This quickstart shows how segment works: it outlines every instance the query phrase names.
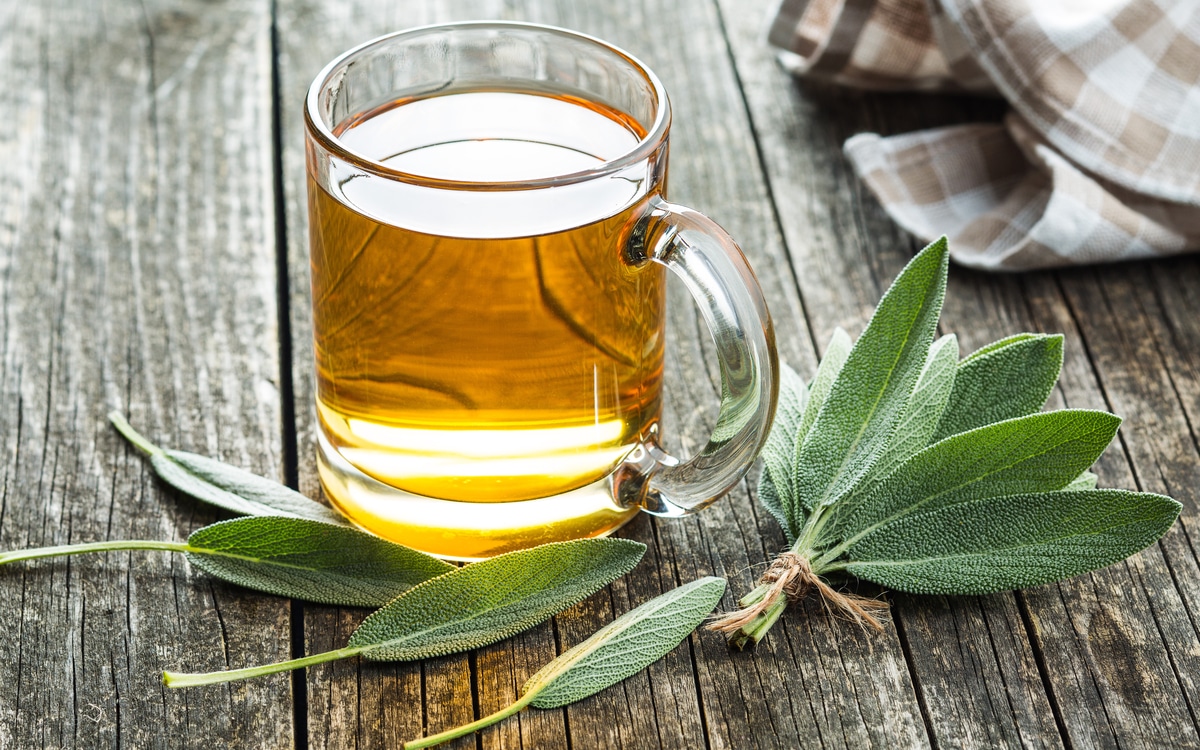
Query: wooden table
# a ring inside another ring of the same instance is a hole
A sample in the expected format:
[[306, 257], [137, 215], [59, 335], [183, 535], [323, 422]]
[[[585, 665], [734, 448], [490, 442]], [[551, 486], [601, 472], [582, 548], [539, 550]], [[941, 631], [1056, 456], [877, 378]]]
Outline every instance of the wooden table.
[[[393, 29], [439, 21], [485, 17], [531, 20], [581, 29], [629, 49], [657, 70], [674, 96], [672, 197], [710, 214], [739, 238], [768, 294], [783, 358], [808, 377], [836, 325], [860, 332], [880, 294], [917, 247], [857, 184], [839, 151], [842, 140], [859, 131], [898, 133], [937, 125], [999, 118], [1003, 103], [965, 98], [862, 94], [792, 82], [760, 38], [771, 0], [3, 0], [0, 17], [0, 549], [113, 539], [179, 539], [223, 514], [166, 489], [104, 421], [111, 407], [165, 445], [212, 455], [316, 493], [300, 101], [322, 63], [353, 44]], [[1184, 259], [1014, 276], [986, 276], [953, 267], [942, 328], [957, 333], [965, 351], [1022, 329], [1066, 333], [1066, 364], [1050, 405], [1108, 409], [1126, 417], [1119, 439], [1097, 465], [1103, 485], [1165, 492], [1185, 503], [1183, 518], [1161, 543], [1127, 562], [1057, 585], [986, 597], [891, 597], [894, 619], [883, 636], [864, 636], [810, 606], [790, 613], [756, 650], [731, 653], [718, 635], [700, 632], [642, 675], [564, 710], [527, 712], [453, 748], [1200, 747], [1200, 572], [1197, 561], [1200, 397], [1200, 264]], [[708, 573], [730, 578], [729, 606], [784, 541], [746, 483], [694, 520], [637, 520], [622, 533], [651, 548], [635, 572], [547, 624], [478, 652], [406, 665], [342, 662], [227, 686], [171, 691], [160, 684], [161, 669], [207, 670], [250, 665], [341, 646], [365, 612], [291, 602], [218, 583], [167, 552], [113, 553], [14, 566], [0, 574], [0, 748], [383, 748], [505, 706], [532, 671], [618, 614], [667, 589]], [[666, 428], [676, 447], [693, 451], [712, 428], [719, 390], [709, 340], [684, 292], [673, 289]]]

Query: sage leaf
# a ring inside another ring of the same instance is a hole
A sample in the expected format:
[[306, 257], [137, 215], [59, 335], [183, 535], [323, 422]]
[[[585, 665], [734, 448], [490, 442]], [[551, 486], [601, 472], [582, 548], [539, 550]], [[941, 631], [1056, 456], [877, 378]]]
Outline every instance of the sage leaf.
[[431, 747], [490, 726], [530, 705], [544, 709], [560, 707], [588, 697], [637, 673], [664, 656], [680, 644], [711, 612], [724, 593], [725, 580], [713, 577], [706, 577], [667, 592], [623, 615], [581, 643], [565, 652], [541, 669], [526, 682], [518, 701], [504, 709], [472, 723], [428, 737], [406, 743], [405, 750]]
[[192, 532], [186, 543], [136, 540], [116, 540], [14, 551], [0, 554], [0, 565], [18, 561], [96, 552], [145, 549], [184, 553], [190, 563], [210, 574], [238, 585], [282, 596], [326, 604], [375, 607], [383, 605], [415, 585], [456, 568], [428, 555], [351, 528], [289, 517], [251, 517], [220, 522]]
[[783, 482], [786, 491], [791, 492], [791, 465], [795, 450], [796, 437], [809, 396], [808, 390], [800, 376], [790, 367], [781, 362], [778, 400], [774, 419], [766, 441], [760, 455], [767, 470], [770, 470], [777, 481]]
[[870, 469], [889, 439], [924, 364], [935, 331], [944, 296], [949, 255], [944, 237], [927, 246], [904, 268], [880, 302], [878, 308], [848, 356], [797, 455], [794, 479], [803, 507], [810, 510], [841, 495]]
[[789, 526], [788, 518], [778, 501], [779, 495], [774, 486], [776, 480], [784, 482], [791, 497], [791, 469], [797, 433], [809, 396], [809, 392], [799, 375], [785, 364], [781, 363], [779, 394], [774, 421], [761, 454], [764, 464], [758, 485], [758, 497], [760, 502], [786, 530]]
[[984, 347], [960, 362], [951, 396], [934, 436], [936, 440], [988, 424], [1041, 411], [1058, 379], [1063, 361], [1063, 337], [1059, 335], [1017, 334]]
[[825, 353], [820, 362], [810, 387], [808, 405], [795, 435], [793, 455], [809, 432], [819, 412], [828, 398], [834, 382], [844, 366], [853, 347], [853, 341], [844, 329], [837, 327], [834, 331]]
[[567, 705], [592, 695], [635, 674], [661, 658], [677, 646], [710, 614], [725, 591], [726, 583], [722, 578], [706, 577], [672, 590], [630, 611], [557, 658], [530, 678], [522, 692], [534, 695], [530, 705], [545, 709]]
[[789, 543], [794, 542], [794, 533], [785, 513], [776, 484], [773, 479], [772, 473], [769, 468], [764, 466], [757, 485], [757, 496], [760, 503], [776, 520], [784, 531]]
[[1090, 471], [1084, 471], [1075, 479], [1062, 489], [1065, 491], [1070, 491], [1092, 489], [1096, 488], [1098, 481], [1098, 476]]
[[1026, 332], [1012, 335], [985, 345], [976, 350], [962, 359], [959, 364], [963, 365], [984, 355], [1011, 345], [1020, 342], [1042, 337], [1043, 335]]
[[986, 345], [959, 361], [954, 336], [933, 340], [948, 271], [945, 242], [941, 240], [920, 251], [885, 294], [862, 335], [842, 359], [835, 345], [819, 367], [795, 438], [797, 445], [788, 476], [778, 454], [792, 427], [782, 428], [758, 484], [759, 501], [778, 519], [788, 541], [750, 592], [738, 599], [739, 608], [709, 626], [725, 633], [738, 648], [761, 640], [800, 592], [816, 594], [829, 610], [863, 626], [884, 630], [875, 614], [889, 609], [886, 601], [837, 590], [826, 578], [851, 575], [906, 591], [965, 595], [1041, 583], [1095, 569], [1144, 548], [1167, 531], [1180, 510], [1177, 502], [1157, 495], [1098, 490], [1090, 467], [1115, 437], [1121, 418], [1104, 412], [1073, 410], [1040, 413], [1063, 367], [1063, 336], [1022, 333]]
[[326, 604], [372, 607], [382, 606], [417, 584], [456, 569], [453, 565], [423, 553], [352, 528], [303, 519], [283, 517], [259, 517], [229, 520], [204, 527], [189, 536], [187, 558], [194, 565], [210, 574], [238, 585], [282, 596]]
[[985, 498], [1032, 492], [1061, 490], [1097, 459], [1114, 437], [1122, 420], [1105, 412], [1082, 410], [1063, 410], [1020, 417], [955, 435], [932, 445], [903, 464], [868, 495], [836, 506], [832, 512], [834, 519], [828, 535], [846, 538], [835, 550], [839, 552], [864, 535], [912, 513]]
[[306, 519], [348, 527], [349, 522], [339, 513], [281, 484], [216, 460], [188, 452], [162, 449], [134, 430], [119, 412], [109, 412], [108, 418], [117, 430], [133, 444], [149, 456], [152, 467], [160, 478], [177, 489], [197, 499], [240, 515], [261, 516], [282, 516]]
[[957, 339], [952, 333], [936, 341], [931, 348], [914, 390], [910, 396], [899, 421], [883, 453], [872, 468], [870, 477], [886, 477], [900, 464], [929, 445], [931, 438], [935, 432], [951, 394], [957, 369], [958, 351]]
[[1169, 497], [1148, 493], [1104, 489], [1012, 495], [1001, 498], [987, 498], [910, 516], [871, 533], [852, 548], [845, 570], [856, 576], [900, 591], [928, 594], [982, 594], [1044, 584], [1104, 567], [1142, 550], [1157, 541], [1176, 520], [1183, 506]]
[[498, 556], [451, 572], [434, 584], [419, 586], [366, 619], [352, 635], [348, 645], [363, 648], [366, 658], [384, 660], [405, 660], [440, 656], [487, 645], [533, 626], [609, 584], [632, 569], [644, 554], [645, 544], [623, 539], [587, 539], [570, 542], [555, 543]]
[[[793, 499], [799, 496], [794, 479], [796, 456], [812, 427], [853, 347], [853, 342], [844, 329], [836, 327], [810, 386], [807, 401], [800, 423], [793, 436], [788, 466], [781, 469], [778, 479], [785, 484], [783, 493], [776, 493], [776, 497]], [[791, 542], [807, 519], [807, 510], [801, 502], [791, 501], [779, 504], [783, 517], [782, 527]], [[776, 478], [772, 471], [772, 481]]]
[[370, 660], [397, 661], [441, 656], [485, 646], [523, 631], [574, 604], [630, 571], [644, 555], [645, 545], [631, 540], [603, 538], [553, 543], [506, 554], [458, 568], [414, 586], [364, 620], [351, 636], [347, 647], [274, 664], [203, 674], [164, 673], [164, 682], [171, 687], [195, 686], [248, 678], [358, 655]]

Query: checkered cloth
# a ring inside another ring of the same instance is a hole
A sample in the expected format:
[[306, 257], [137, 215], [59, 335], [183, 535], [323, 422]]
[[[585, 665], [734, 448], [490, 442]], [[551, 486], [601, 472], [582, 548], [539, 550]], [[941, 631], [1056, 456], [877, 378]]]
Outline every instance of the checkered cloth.
[[783, 0], [768, 35], [786, 65], [799, 75], [876, 90], [942, 90], [1000, 94], [1013, 105], [1003, 124], [956, 126], [886, 138], [864, 133], [848, 140], [844, 150], [859, 175], [901, 227], [926, 240], [948, 234], [955, 258], [964, 265], [993, 270], [1019, 270], [1167, 255], [1200, 249], [1200, 0]]

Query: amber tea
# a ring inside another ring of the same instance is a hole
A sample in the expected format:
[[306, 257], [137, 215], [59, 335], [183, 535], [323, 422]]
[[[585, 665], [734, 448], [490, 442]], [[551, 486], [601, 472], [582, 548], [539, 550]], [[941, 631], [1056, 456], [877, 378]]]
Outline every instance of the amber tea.
[[[354, 468], [394, 488], [425, 497], [482, 503], [518, 501], [559, 495], [603, 479], [645, 437], [659, 417], [662, 350], [663, 268], [654, 264], [634, 268], [623, 259], [624, 237], [650, 197], [582, 226], [526, 237], [489, 238], [489, 215], [466, 215], [442, 234], [413, 231], [365, 216], [310, 182], [311, 251], [319, 417], [327, 441]], [[630, 150], [644, 134], [625, 116], [592, 103], [529, 93], [487, 91], [397, 102], [354, 120], [335, 135], [351, 149], [401, 171], [442, 179], [478, 182], [532, 179], [579, 172]], [[389, 536], [440, 535], [441, 528], [420, 529], [401, 502], [367, 508], [335, 493], [333, 499], [356, 523]], [[595, 534], [620, 523], [626, 514], [601, 507], [600, 518], [576, 520]], [[513, 511], [513, 534], [528, 525], [533, 544], [548, 519]], [[528, 191], [528, 199], [552, 204], [541, 191]], [[469, 557], [471, 551], [441, 547], [443, 553]], [[420, 206], [406, 206], [397, 216], [421, 212]], [[414, 546], [432, 548], [437, 542], [420, 538]], [[448, 133], [446, 123], [462, 124]]]

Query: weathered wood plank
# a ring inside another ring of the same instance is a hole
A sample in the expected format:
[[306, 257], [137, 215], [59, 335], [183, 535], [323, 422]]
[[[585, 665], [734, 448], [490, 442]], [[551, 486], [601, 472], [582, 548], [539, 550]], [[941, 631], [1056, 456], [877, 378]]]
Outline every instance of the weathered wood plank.
[[[153, 439], [215, 456], [268, 475], [278, 475], [281, 454], [270, 140], [269, 3], [264, 0], [81, 3], [5, 2], [0, 10], [0, 162], [0, 539], [0, 549], [128, 538], [177, 540], [220, 515], [164, 488], [104, 420], [107, 409], [120, 408]], [[191, 570], [181, 558], [163, 553], [115, 553], [16, 566], [0, 571], [0, 629], [0, 748], [131, 747], [291, 746], [291, 691], [286, 677], [230, 687], [174, 692], [161, 686], [161, 669], [221, 669], [288, 657], [289, 609], [287, 601], [244, 593]]]
[[[1095, 588], [1078, 593], [1064, 584], [1065, 607], [1071, 615], [1072, 637], [1081, 641], [1080, 656], [1067, 649], [1049, 649], [1045, 658], [1069, 675], [1087, 674], [1088, 679], [1071, 681], [1059, 692], [1061, 702], [1081, 705], [1066, 721], [1081, 724], [1076, 731], [1089, 740], [1153, 747], [1165, 744], [1182, 747], [1200, 746], [1195, 713], [1197, 660], [1200, 650], [1195, 624], [1196, 554], [1187, 537], [1196, 523], [1196, 475], [1200, 468], [1194, 438], [1180, 399], [1171, 384], [1173, 366], [1187, 361], [1194, 370], [1195, 353], [1178, 355], [1173, 363], [1165, 359], [1154, 329], [1161, 328], [1164, 311], [1149, 303], [1156, 292], [1150, 278], [1156, 264], [1127, 265], [1059, 273], [1056, 287], [1066, 300], [1065, 311], [1080, 336], [1080, 359], [1088, 366], [1065, 386], [1063, 396], [1125, 416], [1119, 445], [1109, 450], [1099, 472], [1103, 483], [1171, 494], [1185, 505], [1181, 520], [1158, 545], [1124, 564], [1094, 574]], [[1194, 259], [1169, 263], [1184, 284], [1200, 277]], [[1100, 722], [1109, 722], [1110, 740]], [[1187, 314], [1186, 303], [1173, 314]]]

